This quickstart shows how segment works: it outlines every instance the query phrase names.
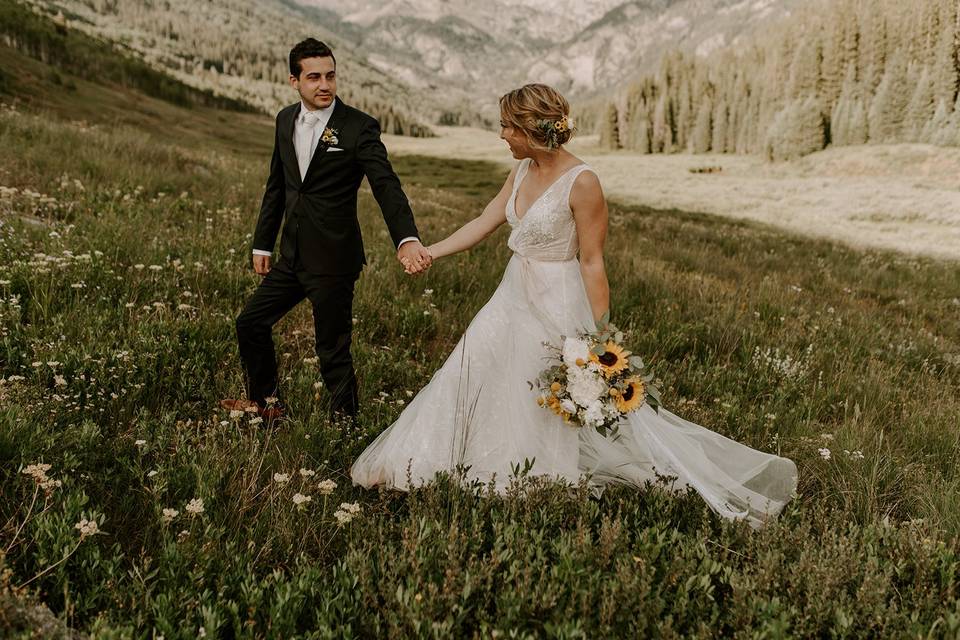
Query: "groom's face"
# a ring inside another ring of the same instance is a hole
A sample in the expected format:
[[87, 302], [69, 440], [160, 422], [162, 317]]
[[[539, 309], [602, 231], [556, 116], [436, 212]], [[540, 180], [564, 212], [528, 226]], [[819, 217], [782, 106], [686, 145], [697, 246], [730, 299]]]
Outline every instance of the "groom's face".
[[305, 104], [312, 109], [320, 109], [328, 107], [333, 103], [337, 90], [335, 64], [332, 57], [311, 57], [300, 60], [301, 69], [299, 77], [291, 75], [290, 80], [291, 85], [296, 88]]

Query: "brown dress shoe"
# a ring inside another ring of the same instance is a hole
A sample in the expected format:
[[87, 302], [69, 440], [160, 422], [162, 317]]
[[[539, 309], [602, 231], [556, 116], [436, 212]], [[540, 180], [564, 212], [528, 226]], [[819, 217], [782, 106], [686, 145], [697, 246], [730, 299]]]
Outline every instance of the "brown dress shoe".
[[222, 399], [219, 403], [222, 408], [229, 411], [239, 410], [252, 413], [260, 411], [260, 407], [255, 401], [244, 399]]

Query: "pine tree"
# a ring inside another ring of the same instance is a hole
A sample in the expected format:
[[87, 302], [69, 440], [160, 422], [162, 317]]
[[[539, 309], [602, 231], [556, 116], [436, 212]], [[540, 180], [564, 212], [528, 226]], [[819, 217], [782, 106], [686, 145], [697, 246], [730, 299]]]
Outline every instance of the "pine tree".
[[618, 119], [619, 115], [615, 104], [609, 102], [600, 133], [600, 145], [605, 148], [617, 150], [621, 148], [621, 144]]
[[709, 99], [703, 99], [700, 105], [697, 115], [694, 129], [690, 139], [690, 151], [694, 153], [706, 153], [711, 150], [712, 134], [712, 117], [713, 105]]
[[920, 141], [936, 110], [936, 99], [934, 83], [928, 68], [924, 67], [920, 72], [915, 89], [908, 104], [903, 135], [905, 140], [912, 141]]
[[906, 69], [902, 54], [896, 53], [889, 63], [874, 97], [869, 112], [869, 138], [871, 142], [896, 142], [903, 131], [909, 96], [903, 89], [906, 84]]
[[728, 117], [728, 108], [726, 100], [721, 97], [716, 103], [712, 117], [713, 124], [712, 131], [711, 150], [716, 153], [726, 153]]

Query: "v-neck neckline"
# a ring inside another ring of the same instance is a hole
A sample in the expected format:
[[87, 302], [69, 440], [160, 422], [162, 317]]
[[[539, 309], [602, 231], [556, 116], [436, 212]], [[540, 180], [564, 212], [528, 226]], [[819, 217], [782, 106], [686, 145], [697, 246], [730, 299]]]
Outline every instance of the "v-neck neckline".
[[527, 176], [529, 172], [530, 161], [528, 161], [523, 174], [513, 193], [512, 204], [514, 211], [514, 216], [518, 223], [524, 219], [531, 210], [557, 183], [574, 169], [587, 163], [582, 162], [572, 166], [565, 171], [553, 181], [532, 201], [523, 215], [519, 215], [517, 209], [517, 199], [519, 194], [519, 190]]

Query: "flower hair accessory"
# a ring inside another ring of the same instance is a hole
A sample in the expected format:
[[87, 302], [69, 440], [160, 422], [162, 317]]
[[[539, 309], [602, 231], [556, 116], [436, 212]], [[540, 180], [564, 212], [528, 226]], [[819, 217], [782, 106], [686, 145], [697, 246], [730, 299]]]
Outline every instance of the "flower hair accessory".
[[542, 120], [538, 120], [536, 124], [538, 129], [543, 132], [545, 139], [546, 137], [547, 147], [552, 149], [560, 146], [559, 138], [561, 134], [571, 131], [574, 127], [573, 121], [566, 114], [556, 121]]

